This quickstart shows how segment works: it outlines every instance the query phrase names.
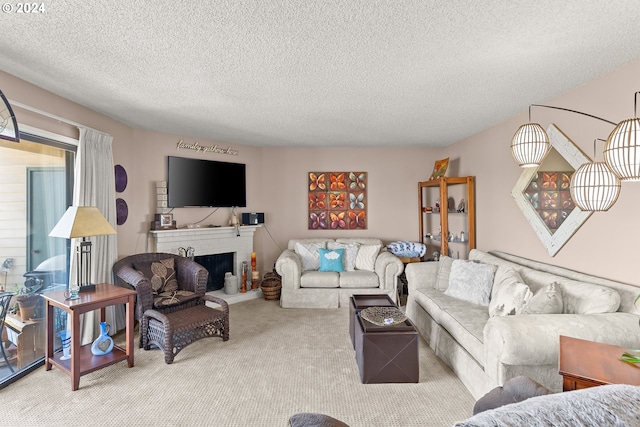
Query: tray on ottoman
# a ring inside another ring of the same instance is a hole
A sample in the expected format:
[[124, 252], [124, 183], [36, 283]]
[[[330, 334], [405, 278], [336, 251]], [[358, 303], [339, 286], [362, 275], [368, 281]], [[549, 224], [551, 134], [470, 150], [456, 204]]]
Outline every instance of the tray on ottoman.
[[357, 321], [356, 317], [356, 313], [358, 313], [362, 310], [371, 307], [396, 307], [396, 305], [387, 294], [357, 294], [351, 296], [350, 301], [349, 330], [352, 343], [355, 349], [355, 333]]
[[[226, 342], [229, 338], [229, 312], [228, 303], [220, 298], [204, 295], [201, 299], [203, 303], [196, 306], [173, 312], [164, 314], [152, 309], [146, 310], [143, 316], [141, 330], [142, 347], [147, 351], [154, 345], [162, 349], [165, 356], [165, 363], [171, 364], [178, 353], [188, 345], [200, 339], [210, 337], [220, 337]], [[220, 305], [220, 309], [210, 307], [205, 305], [205, 301], [210, 301]], [[146, 330], [146, 334], [142, 334]]]

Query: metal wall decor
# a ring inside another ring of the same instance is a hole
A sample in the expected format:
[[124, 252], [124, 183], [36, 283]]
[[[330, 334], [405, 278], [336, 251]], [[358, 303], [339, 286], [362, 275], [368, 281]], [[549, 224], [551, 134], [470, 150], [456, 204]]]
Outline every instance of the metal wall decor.
[[340, 229], [367, 229], [367, 172], [309, 172], [308, 177], [308, 229], [313, 230]]

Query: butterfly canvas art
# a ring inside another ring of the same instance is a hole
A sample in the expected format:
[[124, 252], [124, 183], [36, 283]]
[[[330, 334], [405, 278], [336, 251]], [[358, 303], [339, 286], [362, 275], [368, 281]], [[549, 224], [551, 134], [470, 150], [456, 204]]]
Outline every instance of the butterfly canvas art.
[[524, 194], [527, 200], [537, 212], [549, 231], [553, 232], [559, 228], [575, 206], [571, 197], [569, 185], [571, 180], [572, 172], [562, 171], [540, 171], [534, 177], [527, 187]]
[[325, 172], [309, 172], [307, 184], [308, 204], [308, 226], [310, 230], [324, 230], [329, 229], [342, 230], [367, 229], [367, 189], [368, 185], [367, 172], [355, 171], [329, 171]]

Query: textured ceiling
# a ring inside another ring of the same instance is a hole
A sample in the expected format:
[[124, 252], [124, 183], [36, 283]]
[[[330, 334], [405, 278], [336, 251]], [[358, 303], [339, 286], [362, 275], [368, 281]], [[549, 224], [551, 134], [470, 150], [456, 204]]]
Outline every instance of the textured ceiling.
[[133, 127], [228, 143], [267, 146], [446, 146], [525, 111], [529, 104], [544, 101], [640, 57], [640, 30], [637, 0], [553, 0], [259, 0], [173, 1], [163, 0], [45, 0], [45, 13], [16, 13], [17, 2], [10, 13], [0, 13], [0, 69]]

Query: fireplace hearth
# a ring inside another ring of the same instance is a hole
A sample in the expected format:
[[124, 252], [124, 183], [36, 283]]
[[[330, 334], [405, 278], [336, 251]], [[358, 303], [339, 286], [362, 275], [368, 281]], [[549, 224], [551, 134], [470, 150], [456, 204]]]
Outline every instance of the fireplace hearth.
[[165, 230], [150, 230], [151, 240], [151, 250], [157, 252], [164, 252], [178, 254], [179, 248], [194, 247], [194, 260], [204, 266], [210, 273], [210, 280], [212, 275], [209, 266], [203, 264], [199, 259], [221, 254], [227, 257], [231, 257], [231, 268], [227, 265], [221, 266], [222, 272], [222, 283], [215, 278], [219, 274], [214, 269], [213, 282], [209, 283], [206, 290], [210, 292], [210, 286], [220, 290], [223, 286], [225, 271], [231, 271], [235, 276], [240, 276], [242, 262], [246, 261], [250, 266], [250, 260], [253, 249], [253, 237], [256, 230], [261, 225], [250, 225], [250, 226], [232, 227], [200, 228]]

